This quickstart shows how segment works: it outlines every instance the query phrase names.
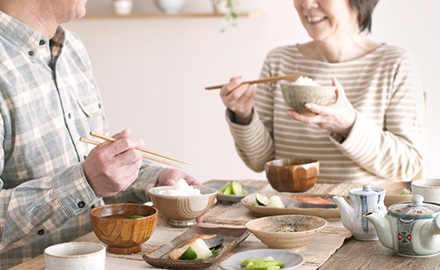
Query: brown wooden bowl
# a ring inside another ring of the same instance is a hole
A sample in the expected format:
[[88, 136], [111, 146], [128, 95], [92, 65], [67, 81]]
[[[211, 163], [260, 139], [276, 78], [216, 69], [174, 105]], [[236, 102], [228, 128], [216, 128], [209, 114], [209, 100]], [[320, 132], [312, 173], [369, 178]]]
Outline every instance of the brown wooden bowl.
[[[141, 244], [145, 242], [149, 239], [156, 227], [158, 219], [158, 212], [156, 208], [141, 204], [121, 203], [123, 204], [113, 204], [101, 206], [91, 210], [90, 215], [93, 229], [97, 237], [104, 243], [108, 245], [108, 252], [116, 254], [132, 254], [141, 251]], [[118, 215], [127, 216], [140, 215], [145, 217], [132, 219], [128, 218], [116, 219], [111, 217], [109, 217]]]
[[308, 190], [315, 185], [319, 174], [320, 164], [317, 160], [302, 158], [291, 158], [289, 159], [281, 159], [270, 161], [265, 164], [265, 168], [266, 176], [272, 188], [280, 192], [303, 192]]

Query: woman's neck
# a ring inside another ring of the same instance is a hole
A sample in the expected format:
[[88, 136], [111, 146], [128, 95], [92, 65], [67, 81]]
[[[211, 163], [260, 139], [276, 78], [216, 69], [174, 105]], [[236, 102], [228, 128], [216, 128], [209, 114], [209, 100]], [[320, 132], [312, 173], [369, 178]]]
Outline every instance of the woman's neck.
[[359, 34], [355, 36], [341, 40], [331, 42], [321, 41], [314, 41], [307, 43], [299, 45], [299, 50], [305, 57], [324, 62], [335, 63], [344, 62], [356, 59], [362, 57], [378, 48], [380, 44], [369, 40], [364, 36]]

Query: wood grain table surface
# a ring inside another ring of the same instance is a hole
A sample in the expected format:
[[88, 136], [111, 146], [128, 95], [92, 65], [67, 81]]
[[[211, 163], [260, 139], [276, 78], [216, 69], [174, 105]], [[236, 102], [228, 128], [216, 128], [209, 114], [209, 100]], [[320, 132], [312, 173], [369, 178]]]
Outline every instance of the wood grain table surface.
[[[440, 269], [440, 256], [421, 258], [404, 257], [396, 254], [390, 249], [386, 248], [378, 241], [358, 241], [351, 237], [349, 231], [343, 228], [340, 221], [331, 221], [325, 234], [337, 234], [343, 238], [333, 238], [341, 242], [324, 258], [318, 256], [317, 261], [313, 263], [313, 253], [320, 253], [318, 236], [314, 244], [308, 244], [306, 253], [302, 254], [306, 259], [306, 263], [300, 268], [305, 270], [312, 269], [336, 269], [340, 270], [349, 269]], [[218, 216], [236, 226], [243, 226], [247, 220], [254, 218], [250, 212], [239, 203], [232, 205], [225, 205], [217, 204], [205, 215], [204, 222], [214, 224], [219, 222]], [[169, 227], [164, 220], [160, 219], [155, 233], [151, 239], [147, 241], [148, 245], [143, 245], [142, 253], [149, 253], [160, 247], [163, 242], [170, 241], [185, 231], [186, 229]], [[106, 256], [106, 270], [121, 269], [127, 270], [134, 269], [155, 269], [142, 260], [141, 255], [134, 255], [130, 257]], [[348, 190], [358, 186], [343, 184], [317, 184], [305, 194], [319, 194], [348, 195]], [[44, 254], [10, 269], [14, 270], [45, 270]], [[252, 235], [237, 247], [234, 253], [253, 248], [268, 248]], [[255, 180], [239, 180], [242, 184], [254, 186], [266, 191], [272, 190], [267, 181]], [[386, 188], [388, 193], [396, 194], [406, 186], [401, 183], [395, 182], [385, 184], [373, 185]], [[100, 242], [92, 232], [76, 240], [81, 241]], [[217, 182], [226, 183], [226, 180], [211, 180], [210, 183]], [[220, 269], [217, 264], [209, 269]]]

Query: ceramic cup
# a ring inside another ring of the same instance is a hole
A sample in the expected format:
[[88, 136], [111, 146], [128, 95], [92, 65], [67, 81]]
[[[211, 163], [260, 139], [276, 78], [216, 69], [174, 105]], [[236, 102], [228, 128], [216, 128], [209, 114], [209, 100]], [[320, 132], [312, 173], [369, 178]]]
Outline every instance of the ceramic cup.
[[118, 15], [127, 15], [131, 14], [133, 6], [133, 1], [131, 0], [114, 0], [113, 3], [113, 9], [115, 14]]
[[440, 179], [419, 179], [421, 180], [416, 180], [412, 181], [411, 186], [413, 196], [414, 195], [422, 195], [424, 198], [424, 202], [427, 202], [436, 203], [440, 204]]
[[86, 242], [72, 242], [68, 243], [63, 243], [50, 246], [44, 250], [46, 266], [47, 270], [97, 270], [105, 270], [105, 260], [106, 250], [104, 245], [98, 243]]

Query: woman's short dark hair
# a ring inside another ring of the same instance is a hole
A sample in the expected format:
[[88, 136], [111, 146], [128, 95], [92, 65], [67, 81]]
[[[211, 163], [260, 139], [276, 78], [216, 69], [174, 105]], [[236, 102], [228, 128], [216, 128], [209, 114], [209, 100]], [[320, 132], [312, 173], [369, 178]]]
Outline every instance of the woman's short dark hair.
[[361, 32], [365, 30], [366, 30], [371, 33], [372, 19], [372, 15], [373, 11], [379, 0], [349, 0], [350, 4], [351, 7], [357, 9], [359, 13], [358, 14], [358, 21], [359, 27]]

